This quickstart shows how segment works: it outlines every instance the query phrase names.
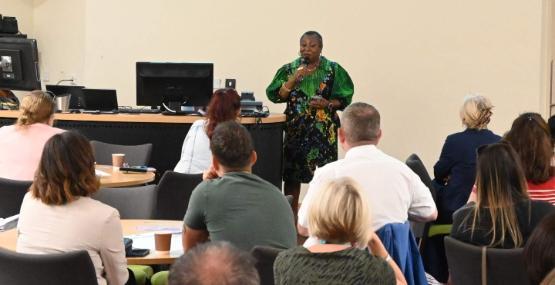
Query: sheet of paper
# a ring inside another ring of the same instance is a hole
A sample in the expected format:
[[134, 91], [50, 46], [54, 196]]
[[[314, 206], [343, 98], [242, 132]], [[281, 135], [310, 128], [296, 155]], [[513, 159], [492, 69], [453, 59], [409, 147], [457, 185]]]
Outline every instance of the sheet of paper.
[[[133, 241], [133, 248], [149, 249], [153, 250], [155, 249], [154, 238], [154, 233], [146, 233], [142, 234], [125, 236], [128, 238], [131, 238]], [[183, 234], [179, 233], [172, 234], [171, 246], [170, 251], [178, 250], [183, 250], [182, 243], [182, 235]]]
[[0, 218], [0, 230], [10, 229], [14, 227], [12, 226], [15, 225], [19, 217], [19, 213], [15, 215], [10, 217], [4, 218]]
[[101, 177], [105, 177], [110, 176], [110, 174], [106, 172], [101, 170], [95, 169], [95, 172], [96, 176]]

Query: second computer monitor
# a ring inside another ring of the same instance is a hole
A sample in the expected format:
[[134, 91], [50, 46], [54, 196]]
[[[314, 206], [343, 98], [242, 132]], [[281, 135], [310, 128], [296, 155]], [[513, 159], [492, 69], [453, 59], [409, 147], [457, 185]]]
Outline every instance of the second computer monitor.
[[200, 107], [205, 107], [209, 103], [213, 90], [213, 63], [171, 63], [149, 62], [136, 62], [137, 93], [136, 104], [142, 106], [161, 106], [165, 104], [171, 108], [176, 108], [180, 105]]

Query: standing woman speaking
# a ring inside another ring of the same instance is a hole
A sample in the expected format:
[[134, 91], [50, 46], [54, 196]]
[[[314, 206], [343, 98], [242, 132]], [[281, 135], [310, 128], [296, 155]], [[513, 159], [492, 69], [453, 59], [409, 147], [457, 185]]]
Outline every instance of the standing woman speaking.
[[283, 179], [285, 183], [285, 194], [294, 196], [293, 206], [296, 212], [300, 190], [300, 184], [310, 182], [317, 166], [322, 166], [337, 159], [337, 129], [339, 125], [339, 118], [336, 111], [344, 109], [351, 101], [354, 91], [353, 83], [347, 72], [338, 64], [322, 56], [323, 41], [321, 35], [314, 31], [307, 31], [300, 37], [300, 57], [292, 62], [284, 65], [278, 70], [274, 78], [266, 90], [268, 98], [275, 103], [287, 102], [284, 149], [284, 166]]

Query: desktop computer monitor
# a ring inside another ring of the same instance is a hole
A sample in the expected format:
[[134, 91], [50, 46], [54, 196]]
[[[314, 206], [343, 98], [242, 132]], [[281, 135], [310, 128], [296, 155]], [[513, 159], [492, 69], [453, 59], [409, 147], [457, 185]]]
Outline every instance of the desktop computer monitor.
[[0, 37], [0, 89], [23, 90], [41, 90], [41, 85], [39, 71], [37, 42], [33, 39], [20, 38]]
[[171, 110], [181, 111], [181, 105], [197, 107], [204, 107], [208, 105], [213, 91], [213, 63], [169, 63], [147, 62], [136, 62], [136, 74], [137, 92], [136, 103], [140, 106], [165, 106]]

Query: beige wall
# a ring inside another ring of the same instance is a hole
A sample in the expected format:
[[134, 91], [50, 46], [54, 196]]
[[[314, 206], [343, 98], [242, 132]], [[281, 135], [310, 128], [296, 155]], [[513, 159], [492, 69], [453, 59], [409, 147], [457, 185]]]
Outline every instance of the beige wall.
[[[157, 1], [129, 0], [36, 0], [29, 17], [34, 18], [34, 31], [39, 42], [43, 71], [51, 82], [69, 75], [75, 76], [77, 83], [100, 88], [117, 88], [121, 105], [132, 105], [135, 101], [135, 61], [179, 61], [214, 62], [216, 78], [237, 78], [238, 90], [253, 90], [258, 99], [264, 99], [273, 112], [281, 112], [285, 106], [268, 103], [263, 92], [278, 67], [297, 56], [298, 39], [302, 32], [311, 29], [319, 30], [324, 38], [324, 55], [338, 62], [348, 70], [355, 83], [355, 101], [365, 101], [376, 105], [382, 114], [384, 136], [380, 146], [387, 152], [403, 160], [412, 152], [420, 154], [430, 170], [438, 156], [446, 135], [462, 129], [457, 113], [464, 95], [470, 92], [478, 92], [491, 98], [495, 106], [491, 129], [500, 134], [506, 131], [513, 119], [522, 111], [547, 112], [545, 39], [546, 25], [546, 0], [514, 0], [466, 1], [444, 0], [402, 1], [358, 0], [343, 4], [333, 0], [305, 1], [285, 0], [280, 2], [251, 0], [221, 1], [161, 0]], [[8, 4], [17, 8], [19, 0], [10, 0]]]

